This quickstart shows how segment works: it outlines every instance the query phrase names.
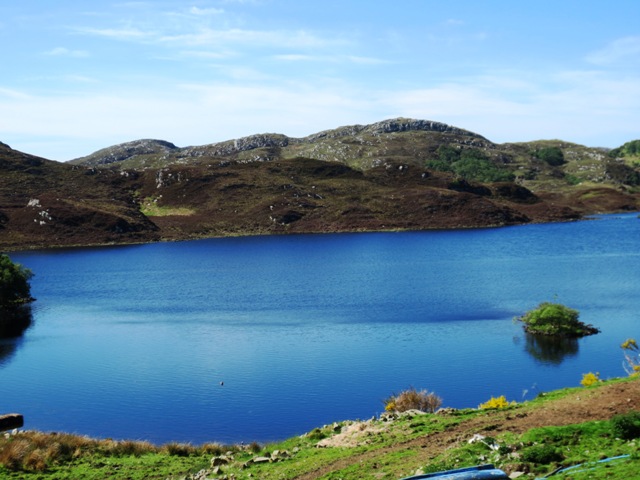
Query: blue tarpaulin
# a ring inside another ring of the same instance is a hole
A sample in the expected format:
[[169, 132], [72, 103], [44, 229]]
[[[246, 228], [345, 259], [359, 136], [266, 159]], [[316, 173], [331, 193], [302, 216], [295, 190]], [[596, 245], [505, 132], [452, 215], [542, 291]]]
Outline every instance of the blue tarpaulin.
[[408, 477], [401, 480], [419, 480], [423, 479], [446, 480], [508, 480], [509, 478], [506, 473], [490, 464], [483, 465], [458, 469], [425, 474]]

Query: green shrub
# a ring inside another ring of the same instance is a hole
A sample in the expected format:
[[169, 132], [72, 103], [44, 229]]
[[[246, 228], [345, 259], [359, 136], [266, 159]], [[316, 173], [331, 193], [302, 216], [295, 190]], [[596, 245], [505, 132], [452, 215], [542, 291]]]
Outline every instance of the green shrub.
[[526, 462], [541, 464], [549, 464], [563, 460], [563, 455], [550, 445], [535, 445], [523, 450], [521, 453], [521, 459]]
[[6, 254], [0, 254], [0, 307], [12, 307], [33, 301], [30, 292], [30, 288], [29, 279], [33, 276], [32, 272], [21, 265], [13, 262]]
[[581, 182], [580, 178], [574, 175], [565, 173], [564, 178], [566, 182], [570, 185], [574, 186], [580, 184]]
[[632, 440], [630, 439], [640, 438], [640, 412], [636, 411], [614, 416], [611, 420], [611, 424], [614, 435], [619, 438], [626, 440]]
[[326, 438], [326, 434], [320, 429], [319, 428], [315, 428], [308, 434], [308, 438], [315, 441], [318, 441], [323, 439]]
[[481, 182], [494, 182], [511, 181], [515, 179], [515, 175], [509, 171], [496, 165], [480, 150], [475, 148], [463, 149], [458, 149], [444, 145], [439, 147], [436, 152], [437, 158], [429, 160], [425, 163], [426, 167], [436, 171], [453, 172], [458, 176], [466, 180]]
[[613, 158], [638, 155], [640, 154], [640, 140], [634, 140], [626, 143], [622, 146], [612, 150], [609, 152], [609, 156]]
[[460, 160], [452, 164], [452, 169], [455, 174], [467, 180], [472, 180], [482, 182], [495, 182], [512, 181], [516, 177], [510, 172], [493, 164], [490, 160], [471, 156], [461, 158]]
[[438, 160], [428, 160], [425, 164], [426, 168], [430, 169], [431, 170], [442, 172], [449, 172], [453, 171], [451, 166], [452, 165], [444, 161]]
[[534, 153], [534, 156], [539, 159], [544, 161], [548, 164], [552, 166], [559, 166], [565, 163], [564, 155], [562, 151], [559, 147], [555, 147], [545, 147], [537, 149]]
[[516, 317], [515, 320], [522, 323], [526, 332], [533, 334], [548, 335], [575, 338], [594, 334], [600, 332], [597, 328], [579, 321], [579, 312], [562, 304], [543, 302], [536, 308], [527, 312], [520, 317]]

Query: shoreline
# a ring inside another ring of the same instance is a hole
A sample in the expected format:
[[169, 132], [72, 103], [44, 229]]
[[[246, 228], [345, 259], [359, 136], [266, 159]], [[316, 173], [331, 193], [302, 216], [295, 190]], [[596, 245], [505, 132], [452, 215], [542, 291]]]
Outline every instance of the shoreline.
[[[637, 378], [619, 377], [588, 387], [573, 387], [547, 392], [531, 400], [501, 408], [452, 410], [444, 409], [438, 413], [409, 412], [386, 414], [364, 421], [346, 420], [316, 428], [304, 434], [268, 444], [225, 445], [213, 443], [199, 445], [170, 443], [159, 446], [144, 441], [97, 439], [65, 433], [46, 433], [28, 430], [0, 436], [0, 474], [12, 478], [32, 479], [52, 478], [123, 479], [138, 478], [200, 480], [207, 478], [309, 479], [338, 477], [348, 480], [372, 480], [378, 478], [404, 478], [408, 476], [490, 463], [515, 478], [534, 479], [563, 467], [601, 461], [605, 458], [621, 460], [594, 474], [594, 478], [631, 478], [638, 469], [637, 439], [620, 438], [617, 420], [637, 418], [640, 413], [640, 382]], [[548, 458], [535, 455], [541, 444], [557, 453]]]
[[[587, 213], [581, 215], [577, 218], [537, 220], [504, 224], [470, 225], [462, 225], [450, 227], [440, 226], [417, 228], [387, 228], [373, 229], [361, 228], [332, 230], [284, 231], [258, 232], [231, 232], [224, 234], [215, 234], [198, 236], [166, 237], [155, 240], [91, 243], [44, 245], [7, 246], [0, 248], [0, 252], [8, 253], [42, 251], [40, 252], [80, 249], [95, 249], [125, 246], [145, 245], [149, 244], [185, 242], [214, 239], [259, 237], [278, 236], [311, 235], [349, 234], [420, 232], [437, 232], [467, 230], [486, 230], [533, 225], [568, 223], [593, 220], [591, 217], [616, 214], [640, 214], [640, 210], [633, 211], [617, 210], [619, 211]], [[151, 221], [155, 217], [149, 217]]]

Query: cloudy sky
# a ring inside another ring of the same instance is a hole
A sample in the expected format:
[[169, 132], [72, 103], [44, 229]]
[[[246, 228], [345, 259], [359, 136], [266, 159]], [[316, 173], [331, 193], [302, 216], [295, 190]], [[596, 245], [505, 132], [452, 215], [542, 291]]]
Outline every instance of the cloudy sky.
[[5, 0], [0, 3], [0, 140], [16, 149], [56, 160], [70, 160], [110, 145], [142, 138], [166, 139], [180, 146], [207, 144], [257, 133], [274, 132], [297, 137], [344, 125], [365, 124], [399, 116], [439, 121], [480, 133], [496, 143], [556, 138], [592, 146], [615, 147], [640, 136], [640, 0], [406, 0], [401, 2], [366, 0], [171, 0], [146, 1], [87, 0]]

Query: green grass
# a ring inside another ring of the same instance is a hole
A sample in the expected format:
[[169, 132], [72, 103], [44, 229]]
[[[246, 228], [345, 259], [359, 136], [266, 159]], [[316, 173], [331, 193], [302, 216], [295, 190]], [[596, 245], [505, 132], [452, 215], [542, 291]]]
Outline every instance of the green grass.
[[[589, 462], [598, 467], [588, 473], [575, 473], [559, 478], [630, 479], [640, 467], [640, 440], [623, 441], [611, 435], [611, 422], [603, 421], [563, 427], [548, 427], [532, 430], [521, 436], [505, 434], [493, 438], [498, 450], [491, 450], [486, 444], [479, 442], [452, 449], [418, 468], [425, 473], [493, 462], [499, 469], [519, 464], [516, 468], [529, 472], [528, 478], [547, 474], [556, 469]], [[232, 465], [222, 467], [223, 472], [236, 478], [285, 479], [293, 478], [355, 455], [363, 455], [362, 461], [348, 465], [321, 478], [361, 479], [366, 478], [397, 478], [411, 474], [418, 469], [407, 470], [407, 466], [413, 463], [418, 451], [409, 447], [384, 454], [384, 447], [395, 442], [400, 442], [415, 435], [426, 435], [435, 426], [438, 430], [444, 427], [430, 415], [426, 415], [405, 434], [388, 437], [384, 435], [366, 447], [348, 448], [314, 448], [315, 441], [305, 438], [298, 438], [267, 446], [257, 454], [246, 449], [235, 453]], [[171, 455], [167, 449], [153, 449], [148, 453], [118, 453], [95, 447], [82, 452], [74, 452], [69, 459], [51, 459], [45, 468], [36, 468], [33, 462], [27, 467], [10, 469], [0, 466], [0, 478], [15, 479], [168, 479], [187, 478], [203, 469], [210, 469], [210, 462], [213, 455], [205, 450], [192, 449], [179, 455]], [[250, 464], [252, 457], [269, 455], [276, 450], [287, 450], [292, 456], [276, 463]], [[609, 464], [596, 463], [603, 458], [625, 454], [631, 457]], [[363, 456], [378, 449], [379, 455]], [[12, 437], [18, 439], [29, 434]], [[404, 420], [400, 425], [409, 426]]]
[[[529, 475], [521, 478], [529, 478], [546, 475], [557, 469], [583, 464], [590, 467], [597, 467], [588, 474], [579, 477], [569, 473], [557, 478], [587, 478], [594, 479], [625, 478], [629, 471], [640, 468], [640, 439], [622, 440], [612, 434], [611, 421], [599, 421], [561, 427], [547, 427], [531, 430], [523, 435], [502, 434], [494, 438], [496, 451], [479, 442], [448, 451], [423, 468], [425, 473], [491, 462], [499, 468], [529, 472]], [[608, 464], [598, 462], [605, 458], [616, 457], [629, 454], [629, 459], [624, 459]]]

